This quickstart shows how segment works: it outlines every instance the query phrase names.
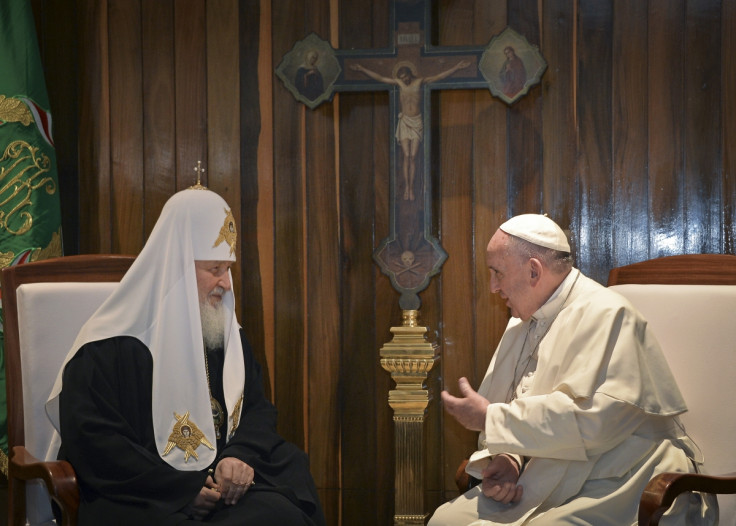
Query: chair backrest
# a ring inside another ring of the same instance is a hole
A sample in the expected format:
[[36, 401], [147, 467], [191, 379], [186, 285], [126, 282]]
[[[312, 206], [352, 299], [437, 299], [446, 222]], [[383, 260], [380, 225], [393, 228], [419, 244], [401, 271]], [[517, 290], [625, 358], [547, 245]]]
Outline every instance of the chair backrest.
[[[689, 409], [681, 418], [688, 433], [701, 449], [705, 459], [704, 472], [715, 475], [736, 472], [736, 456], [733, 445], [736, 434], [736, 413], [732, 405], [736, 395], [736, 292], [736, 255], [688, 255], [664, 257], [615, 269], [610, 272], [608, 285], [629, 299], [647, 320], [662, 348]], [[722, 518], [736, 517], [736, 495], [718, 495]]]
[[[50, 259], [3, 269], [1, 273], [7, 400], [8, 434], [9, 452], [15, 445], [24, 445], [31, 454], [44, 460], [50, 447], [53, 429], [45, 414], [45, 404], [61, 365], [82, 325], [110, 294], [134, 260], [133, 256], [105, 255], [84, 255]], [[27, 505], [29, 523], [42, 523], [51, 515], [47, 494], [40, 484], [28, 486]], [[10, 478], [9, 494], [19, 490]]]

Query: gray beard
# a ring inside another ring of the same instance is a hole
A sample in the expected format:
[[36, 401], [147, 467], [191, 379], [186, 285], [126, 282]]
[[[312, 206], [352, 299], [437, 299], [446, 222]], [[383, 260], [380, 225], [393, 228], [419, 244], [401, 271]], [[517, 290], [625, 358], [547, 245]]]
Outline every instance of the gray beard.
[[224, 320], [225, 310], [220, 302], [217, 306], [213, 306], [206, 302], [200, 304], [200, 310], [202, 327], [202, 331], [204, 343], [207, 349], [217, 349], [224, 348]]

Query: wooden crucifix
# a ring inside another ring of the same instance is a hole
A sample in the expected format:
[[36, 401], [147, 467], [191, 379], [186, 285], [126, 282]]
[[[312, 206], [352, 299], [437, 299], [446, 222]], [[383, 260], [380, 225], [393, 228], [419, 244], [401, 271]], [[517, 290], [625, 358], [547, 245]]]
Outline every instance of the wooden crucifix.
[[374, 251], [373, 258], [401, 296], [399, 302], [403, 310], [417, 310], [420, 305], [419, 293], [427, 287], [432, 276], [438, 273], [447, 255], [431, 232], [430, 127], [431, 115], [430, 90], [485, 88], [508, 104], [515, 102], [540, 80], [547, 65], [536, 47], [529, 44], [524, 37], [509, 28], [493, 38], [487, 46], [433, 46], [430, 39], [431, 1], [413, 2], [394, 0], [391, 5], [392, 42], [385, 49], [337, 50], [313, 33], [296, 43], [277, 68], [276, 73], [296, 98], [312, 109], [331, 99], [335, 92], [389, 90], [392, 134], [390, 138], [390, 231]]

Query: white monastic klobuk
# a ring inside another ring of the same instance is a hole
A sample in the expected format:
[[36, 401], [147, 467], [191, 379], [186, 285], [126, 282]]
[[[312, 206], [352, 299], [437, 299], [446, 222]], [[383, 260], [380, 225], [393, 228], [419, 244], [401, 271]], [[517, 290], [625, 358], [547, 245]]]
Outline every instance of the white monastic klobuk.
[[[68, 362], [85, 343], [118, 336], [134, 336], [148, 347], [153, 357], [153, 387], [152, 400], [153, 420], [157, 449], [165, 461], [179, 470], [202, 470], [214, 461], [216, 440], [207, 379], [194, 260], [236, 261], [236, 230], [234, 218], [227, 203], [217, 194], [201, 187], [194, 187], [177, 193], [167, 202], [145, 246], [115, 291], [82, 328], [64, 363]], [[228, 435], [239, 418], [244, 381], [243, 351], [234, 306], [234, 298], [231, 291], [224, 295], [222, 303], [227, 312], [225, 332], [225, 361], [223, 373], [225, 400], [229, 414]], [[170, 437], [181, 428], [181, 420], [185, 415], [203, 434], [209, 444], [202, 441], [194, 458], [180, 447], [171, 448]], [[60, 372], [47, 404], [47, 412], [57, 431], [55, 442], [46, 456], [55, 458], [59, 443], [59, 412], [58, 397], [63, 387]]]

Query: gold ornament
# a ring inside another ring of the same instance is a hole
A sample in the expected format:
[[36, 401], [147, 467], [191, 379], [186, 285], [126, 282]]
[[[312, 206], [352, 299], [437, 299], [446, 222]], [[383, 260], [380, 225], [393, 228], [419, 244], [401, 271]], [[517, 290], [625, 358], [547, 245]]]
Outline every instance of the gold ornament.
[[230, 440], [234, 435], [239, 425], [240, 415], [242, 403], [245, 395], [241, 394], [233, 409], [232, 417], [232, 426], [231, 430], [228, 435], [228, 440]]
[[201, 444], [203, 444], [213, 451], [215, 449], [202, 432], [193, 422], [189, 420], [189, 410], [182, 417], [175, 412], [174, 415], [177, 420], [169, 437], [167, 445], [162, 456], [168, 455], [175, 445], [185, 452], [185, 462], [188, 462], [189, 457], [192, 456], [198, 461], [198, 456], [195, 450]]
[[230, 246], [230, 256], [234, 253], [236, 246], [237, 234], [234, 217], [230, 209], [224, 209], [226, 216], [224, 223], [220, 230], [219, 234], [213, 246], [214, 249], [224, 241]]

